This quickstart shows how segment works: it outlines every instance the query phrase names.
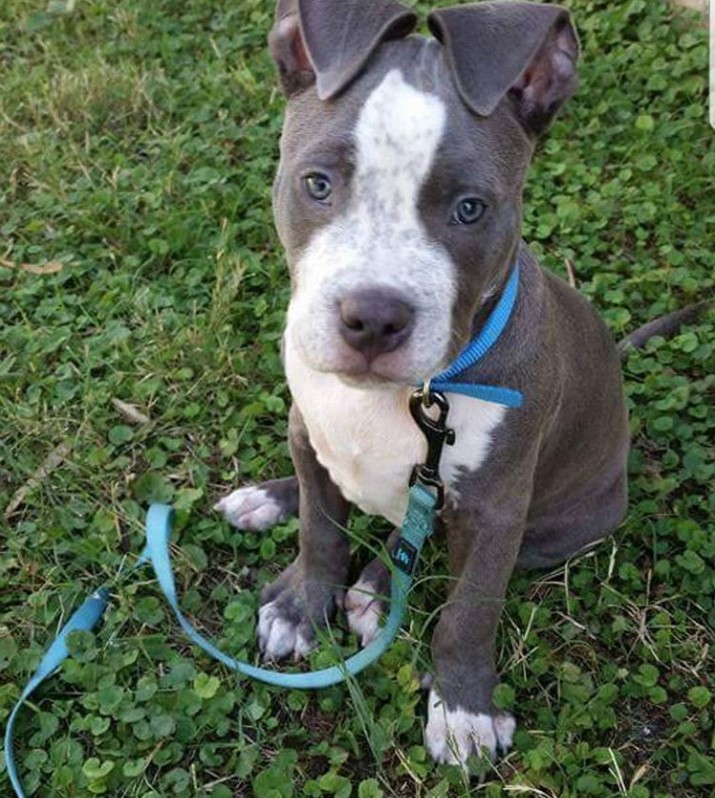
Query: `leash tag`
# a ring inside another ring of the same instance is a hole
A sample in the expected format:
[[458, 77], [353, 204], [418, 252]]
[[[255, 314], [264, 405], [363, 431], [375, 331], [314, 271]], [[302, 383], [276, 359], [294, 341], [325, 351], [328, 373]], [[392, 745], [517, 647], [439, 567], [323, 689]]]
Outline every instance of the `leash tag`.
[[415, 568], [418, 555], [418, 549], [402, 537], [400, 537], [392, 554], [392, 559], [396, 567], [409, 576], [413, 575]]
[[[449, 410], [449, 404], [444, 394], [419, 387], [411, 396], [409, 405], [411, 414], [427, 441], [427, 457], [425, 463], [414, 467], [410, 480], [410, 486], [419, 483], [435, 489], [437, 494], [435, 510], [441, 509], [444, 502], [444, 486], [439, 473], [439, 465], [444, 445], [453, 445], [456, 440], [454, 430], [446, 426], [446, 420]], [[433, 418], [427, 411], [435, 404], [439, 410], [437, 418]]]

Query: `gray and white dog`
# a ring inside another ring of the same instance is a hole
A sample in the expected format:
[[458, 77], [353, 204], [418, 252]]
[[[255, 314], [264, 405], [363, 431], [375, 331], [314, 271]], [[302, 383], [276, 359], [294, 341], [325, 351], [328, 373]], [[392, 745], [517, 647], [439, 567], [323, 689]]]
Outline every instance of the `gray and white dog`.
[[517, 409], [450, 394], [449, 425], [456, 431], [456, 444], [444, 450], [441, 468], [447, 500], [441, 518], [454, 584], [435, 628], [432, 646], [435, 676], [429, 699], [425, 741], [436, 761], [464, 763], [469, 755], [509, 749], [516, 721], [493, 706], [495, 635], [508, 582], [515, 567], [553, 566], [612, 532], [626, 511], [626, 464], [629, 436], [618, 350], [604, 324], [578, 292], [539, 266], [520, 238], [523, 184], [537, 138], [576, 86], [577, 38], [566, 9], [528, 2], [493, 2], [434, 11], [428, 19], [432, 37], [412, 35], [415, 13], [394, 0], [280, 0], [270, 45], [288, 101], [274, 196], [275, 218], [290, 268], [292, 291], [284, 340], [284, 362], [291, 393], [290, 444], [297, 477], [241, 488], [216, 505], [231, 523], [243, 529], [262, 529], [300, 510], [299, 556], [263, 594], [258, 629], [260, 647], [267, 659], [300, 658], [314, 645], [315, 631], [341, 606], [364, 645], [375, 636], [390, 573], [379, 559], [368, 565], [348, 594], [349, 542], [344, 532], [351, 504], [400, 525], [405, 511], [410, 470], [425, 459], [426, 444], [407, 407], [414, 386], [443, 369], [483, 325], [518, 260], [520, 267], [518, 300], [508, 326], [492, 350], [462, 380], [513, 387], [523, 393], [524, 405]]

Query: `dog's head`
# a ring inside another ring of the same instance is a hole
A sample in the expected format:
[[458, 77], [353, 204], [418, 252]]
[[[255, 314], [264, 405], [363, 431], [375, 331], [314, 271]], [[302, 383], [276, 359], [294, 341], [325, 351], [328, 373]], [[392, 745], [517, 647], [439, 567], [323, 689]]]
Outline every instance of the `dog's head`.
[[349, 381], [365, 385], [393, 382], [413, 384], [439, 371], [469, 338], [476, 313], [501, 289], [515, 257], [520, 235], [522, 187], [535, 140], [576, 85], [577, 38], [566, 11], [556, 6], [518, 2], [485, 3], [435, 11], [428, 19], [433, 38], [409, 35], [416, 22], [413, 12], [394, 0], [281, 0], [269, 44], [288, 100], [274, 200], [277, 227], [287, 253], [293, 288], [287, 333], [314, 369], [338, 373]]

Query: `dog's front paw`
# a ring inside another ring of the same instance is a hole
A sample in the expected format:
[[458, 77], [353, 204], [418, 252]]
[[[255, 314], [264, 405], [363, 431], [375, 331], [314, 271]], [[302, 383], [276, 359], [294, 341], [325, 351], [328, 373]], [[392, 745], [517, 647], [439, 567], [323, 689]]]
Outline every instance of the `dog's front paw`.
[[469, 756], [487, 756], [494, 760], [499, 749], [504, 754], [511, 746], [516, 724], [515, 718], [507, 713], [490, 714], [484, 713], [471, 713], [457, 706], [451, 710], [442, 700], [436, 690], [432, 689], [429, 695], [428, 721], [425, 733], [426, 745], [433, 759], [438, 763], [457, 764], [465, 766]]
[[259, 647], [264, 659], [268, 661], [276, 661], [290, 657], [297, 660], [307, 655], [316, 645], [316, 631], [325, 626], [334, 613], [337, 597], [336, 589], [318, 582], [307, 580], [295, 563], [286, 569], [280, 577], [263, 591], [257, 630]]
[[345, 595], [344, 608], [350, 630], [358, 637], [363, 647], [372, 642], [380, 631], [380, 620], [385, 608], [385, 601], [390, 591], [390, 572], [383, 562], [376, 558], [362, 572], [358, 580]]
[[260, 650], [265, 661], [281, 660], [291, 656], [296, 661], [307, 655], [315, 646], [315, 637], [312, 630], [306, 627], [302, 618], [291, 600], [287, 600], [270, 602], [262, 606], [259, 611], [258, 636]]
[[231, 525], [242, 530], [262, 531], [282, 522], [297, 510], [297, 482], [293, 490], [292, 480], [275, 480], [261, 485], [247, 486], [237, 489], [217, 502], [214, 509], [222, 514]]
[[379, 631], [379, 622], [382, 615], [382, 603], [377, 597], [375, 589], [372, 585], [360, 579], [345, 595], [344, 606], [349, 628], [358, 638], [362, 646], [366, 646], [375, 639]]

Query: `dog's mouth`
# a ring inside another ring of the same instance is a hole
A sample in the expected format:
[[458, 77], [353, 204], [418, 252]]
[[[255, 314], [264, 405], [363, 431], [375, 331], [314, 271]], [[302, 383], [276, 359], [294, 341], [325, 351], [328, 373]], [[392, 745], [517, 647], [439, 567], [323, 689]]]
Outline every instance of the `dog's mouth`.
[[367, 363], [362, 367], [358, 368], [352, 367], [332, 370], [334, 374], [346, 384], [352, 387], [369, 388], [385, 388], [396, 384], [403, 385], [413, 384], [413, 380], [408, 375], [397, 369], [382, 368], [374, 363]]
[[397, 384], [406, 384], [403, 380], [396, 379], [389, 377], [384, 377], [369, 370], [359, 374], [352, 372], [333, 372], [343, 383], [352, 388], [371, 389], [381, 390], [393, 387]]
[[341, 352], [337, 352], [326, 362], [310, 362], [313, 358], [308, 358], [309, 363], [315, 370], [335, 375], [348, 386], [369, 389], [384, 389], [397, 386], [418, 386], [439, 369], [434, 369], [427, 372], [422, 369], [416, 369], [411, 356], [406, 352], [399, 351], [388, 353], [372, 358], [368, 358], [344, 347]]

